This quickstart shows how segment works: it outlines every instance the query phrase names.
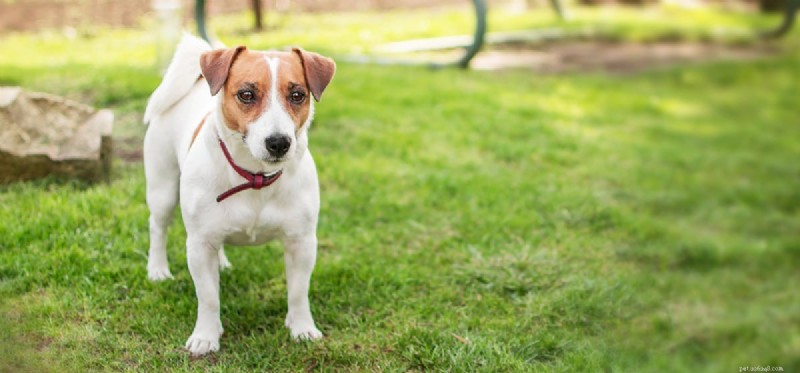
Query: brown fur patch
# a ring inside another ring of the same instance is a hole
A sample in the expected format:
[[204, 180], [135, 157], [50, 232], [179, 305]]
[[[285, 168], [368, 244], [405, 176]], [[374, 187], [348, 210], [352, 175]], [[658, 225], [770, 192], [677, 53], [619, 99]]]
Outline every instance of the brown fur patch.
[[[247, 50], [240, 53], [232, 65], [225, 85], [222, 110], [226, 125], [233, 130], [246, 134], [247, 126], [258, 118], [261, 114], [267, 110], [270, 97], [271, 73], [268, 65], [262, 53]], [[255, 95], [254, 103], [244, 103], [236, 97], [240, 90], [251, 90]]]
[[193, 134], [189, 147], [190, 149], [199, 134], [205, 123], [208, 116], [208, 113], [199, 123], [196, 128]]

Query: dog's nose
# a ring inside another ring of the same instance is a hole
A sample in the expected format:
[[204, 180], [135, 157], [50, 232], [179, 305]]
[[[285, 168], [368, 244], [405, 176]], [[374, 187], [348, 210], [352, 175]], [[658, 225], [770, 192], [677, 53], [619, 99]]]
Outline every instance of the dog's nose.
[[282, 135], [274, 135], [265, 139], [265, 144], [268, 151], [272, 156], [277, 158], [281, 157], [286, 154], [289, 149], [291, 144], [291, 140], [288, 136]]

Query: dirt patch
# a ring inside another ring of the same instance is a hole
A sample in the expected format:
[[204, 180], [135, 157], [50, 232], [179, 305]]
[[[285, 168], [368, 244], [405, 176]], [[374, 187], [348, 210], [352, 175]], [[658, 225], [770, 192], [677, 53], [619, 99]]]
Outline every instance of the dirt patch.
[[724, 60], [751, 60], [765, 57], [779, 52], [777, 47], [770, 45], [727, 45], [703, 43], [669, 42], [637, 43], [623, 43], [588, 41], [562, 41], [562, 42], [522, 48], [493, 49], [482, 52], [475, 57], [471, 64], [472, 68], [480, 70], [527, 69], [542, 73], [560, 73], [601, 71], [618, 74], [633, 73], [649, 69], [689, 63]]

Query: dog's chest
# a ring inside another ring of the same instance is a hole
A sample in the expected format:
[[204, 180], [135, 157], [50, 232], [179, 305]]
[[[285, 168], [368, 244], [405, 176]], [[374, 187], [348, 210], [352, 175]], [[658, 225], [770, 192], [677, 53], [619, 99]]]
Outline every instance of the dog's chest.
[[243, 202], [231, 209], [225, 232], [225, 244], [248, 246], [249, 245], [260, 245], [277, 238], [284, 232], [287, 223], [287, 211], [273, 203], [249, 203]]

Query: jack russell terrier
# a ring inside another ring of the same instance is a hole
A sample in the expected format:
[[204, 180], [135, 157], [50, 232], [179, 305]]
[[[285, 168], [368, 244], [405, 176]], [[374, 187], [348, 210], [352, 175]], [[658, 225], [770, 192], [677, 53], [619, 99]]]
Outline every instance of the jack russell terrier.
[[223, 251], [223, 244], [242, 245], [261, 245], [273, 239], [283, 242], [288, 295], [288, 310], [285, 322], [295, 340], [311, 340], [323, 337], [312, 317], [308, 297], [310, 278], [316, 261], [317, 245], [316, 231], [320, 201], [316, 167], [308, 148], [308, 131], [314, 112], [313, 98], [318, 101], [335, 73], [335, 63], [329, 58], [297, 48], [287, 51], [252, 51], [243, 46], [213, 50], [207, 42], [185, 34], [162, 81], [149, 100], [144, 117], [149, 126], [144, 141], [144, 160], [149, 211], [150, 243], [147, 268], [149, 280], [171, 279], [166, 252], [166, 233], [179, 198], [186, 233], [187, 261], [198, 299], [197, 318], [194, 330], [184, 347], [195, 356], [218, 350], [223, 329], [220, 318], [219, 270], [230, 265]]

